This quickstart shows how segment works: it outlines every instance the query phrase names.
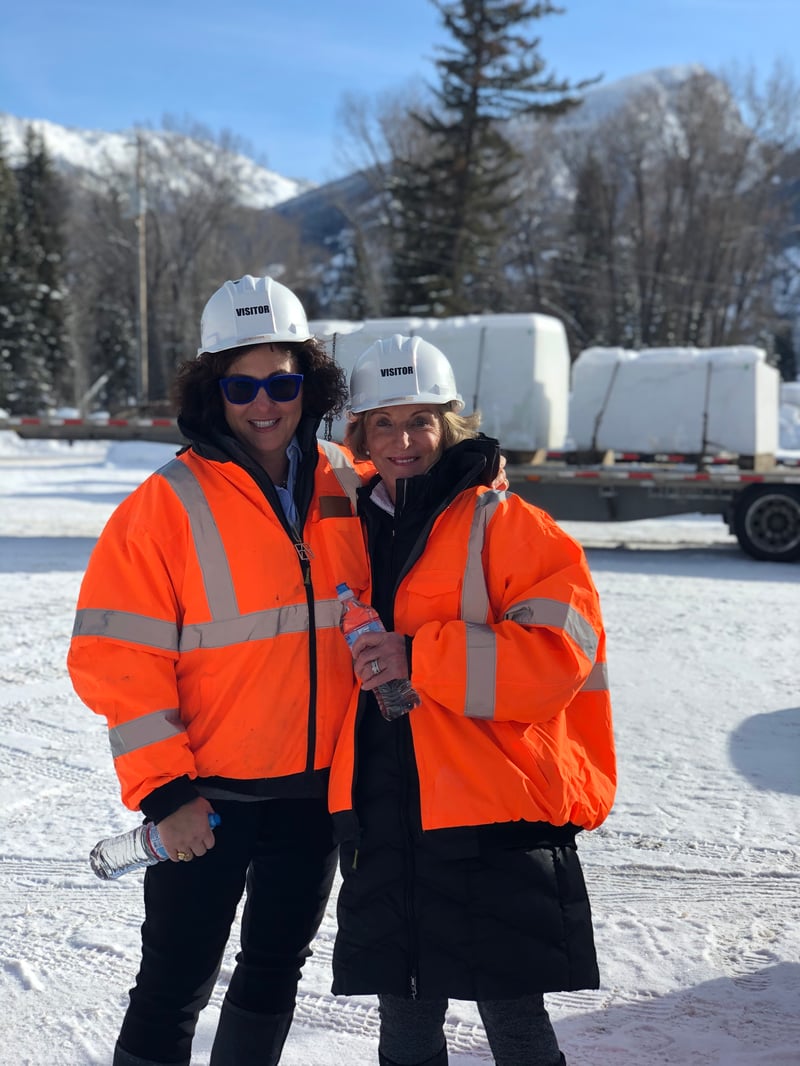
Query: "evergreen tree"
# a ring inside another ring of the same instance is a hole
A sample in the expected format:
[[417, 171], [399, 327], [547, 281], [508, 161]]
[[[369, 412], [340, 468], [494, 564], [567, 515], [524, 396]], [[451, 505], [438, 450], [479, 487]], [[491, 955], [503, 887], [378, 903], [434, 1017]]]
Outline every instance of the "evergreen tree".
[[134, 402], [136, 397], [137, 321], [137, 290], [136, 235], [130, 209], [131, 178], [129, 173], [122, 176], [112, 173], [107, 176], [104, 186], [73, 190], [68, 232], [71, 267], [80, 281], [71, 301], [70, 325], [75, 345], [76, 392], [78, 400], [92, 394], [92, 404], [116, 414]]
[[24, 220], [26, 239], [26, 286], [28, 305], [28, 326], [25, 341], [28, 359], [32, 359], [35, 372], [30, 381], [30, 399], [36, 411], [43, 403], [63, 401], [70, 392], [70, 363], [65, 316], [65, 241], [63, 229], [64, 189], [54, 169], [41, 137], [29, 126], [26, 131], [24, 159], [16, 174], [21, 212]]
[[395, 158], [389, 192], [393, 213], [394, 256], [391, 301], [393, 313], [452, 314], [488, 310], [487, 301], [514, 198], [514, 182], [521, 161], [507, 130], [509, 121], [524, 115], [559, 115], [579, 102], [575, 93], [591, 83], [586, 81], [573, 86], [545, 72], [545, 63], [539, 53], [540, 39], [527, 36], [523, 30], [531, 21], [563, 11], [549, 2], [532, 3], [521, 0], [433, 0], [455, 42], [436, 63], [442, 81], [434, 90], [435, 106], [414, 116], [426, 135], [425, 157]]
[[28, 413], [39, 409], [27, 405], [41, 394], [38, 385], [41, 367], [37, 364], [35, 350], [30, 343], [34, 332], [29, 301], [31, 270], [31, 259], [26, 240], [25, 220], [15, 175], [5, 159], [0, 144], [0, 407], [12, 413]]
[[10, 406], [9, 395], [13, 387], [13, 374], [11, 362], [11, 345], [13, 334], [13, 316], [14, 298], [12, 276], [12, 255], [11, 234], [14, 228], [10, 221], [18, 206], [16, 199], [16, 184], [4, 158], [0, 143], [0, 409], [6, 409]]
[[797, 381], [800, 370], [800, 364], [793, 341], [791, 324], [787, 323], [776, 332], [774, 338], [774, 347], [777, 364], [783, 381]]

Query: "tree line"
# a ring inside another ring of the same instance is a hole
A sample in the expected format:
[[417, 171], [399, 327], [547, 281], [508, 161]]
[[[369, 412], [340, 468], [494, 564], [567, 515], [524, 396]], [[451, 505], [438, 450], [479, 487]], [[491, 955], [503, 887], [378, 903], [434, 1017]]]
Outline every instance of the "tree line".
[[280, 209], [256, 210], [240, 203], [239, 143], [228, 133], [216, 137], [200, 126], [168, 122], [159, 138], [141, 130], [127, 160], [109, 165], [102, 179], [77, 180], [58, 175], [41, 139], [29, 129], [22, 161], [11, 167], [0, 143], [0, 407], [12, 413], [38, 413], [63, 405], [119, 411], [164, 404], [174, 367], [194, 352], [202, 304], [222, 281], [246, 273], [273, 273], [297, 291], [314, 317], [354, 318], [539, 311], [562, 319], [574, 354], [591, 345], [632, 347], [762, 345], [787, 379], [798, 374], [794, 355], [800, 180], [797, 121], [800, 94], [792, 72], [778, 64], [762, 85], [750, 71], [723, 78], [698, 70], [667, 92], [661, 83], [628, 96], [601, 120], [588, 121], [579, 106], [596, 76], [572, 84], [549, 71], [533, 26], [562, 10], [549, 3], [508, 0], [433, 0], [448, 34], [431, 87], [401, 90], [378, 102], [348, 99], [341, 120], [365, 194], [337, 204], [340, 224], [313, 241]]

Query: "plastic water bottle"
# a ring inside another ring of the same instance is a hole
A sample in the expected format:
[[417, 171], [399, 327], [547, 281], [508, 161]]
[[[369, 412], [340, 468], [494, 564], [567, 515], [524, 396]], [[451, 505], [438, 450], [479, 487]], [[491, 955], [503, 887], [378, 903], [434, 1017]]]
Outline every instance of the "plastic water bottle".
[[[169, 858], [161, 838], [157, 825], [149, 821], [127, 832], [101, 840], [95, 845], [90, 854], [90, 864], [95, 874], [100, 878], [106, 880], [115, 879], [132, 870], [152, 865]], [[207, 818], [212, 829], [219, 825], [221, 818], [217, 813], [210, 813]]]
[[[361, 634], [369, 632], [386, 632], [376, 610], [371, 606], [363, 603], [356, 598], [347, 583], [337, 585], [337, 596], [342, 605], [340, 628], [350, 648]], [[384, 718], [391, 721], [404, 715], [421, 703], [420, 698], [407, 678], [389, 680], [372, 690]]]

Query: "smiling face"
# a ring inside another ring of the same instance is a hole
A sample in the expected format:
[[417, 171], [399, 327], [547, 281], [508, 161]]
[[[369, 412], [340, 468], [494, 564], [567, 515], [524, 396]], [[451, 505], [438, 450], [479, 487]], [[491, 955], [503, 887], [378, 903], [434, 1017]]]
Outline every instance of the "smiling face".
[[371, 459], [384, 482], [391, 498], [395, 500], [395, 486], [398, 478], [407, 478], [426, 472], [441, 456], [444, 445], [441, 413], [435, 405], [403, 405], [383, 408], [364, 413], [365, 442]]
[[[273, 401], [262, 387], [250, 404], [233, 405], [223, 396], [224, 415], [231, 432], [243, 447], [267, 472], [273, 481], [280, 482], [286, 475], [288, 468], [286, 450], [298, 426], [302, 413], [303, 390], [302, 385], [296, 399], [284, 402]], [[231, 364], [226, 376], [243, 375], [259, 379], [267, 378], [277, 374], [298, 373], [298, 368], [292, 354], [276, 345], [264, 344], [250, 349]]]

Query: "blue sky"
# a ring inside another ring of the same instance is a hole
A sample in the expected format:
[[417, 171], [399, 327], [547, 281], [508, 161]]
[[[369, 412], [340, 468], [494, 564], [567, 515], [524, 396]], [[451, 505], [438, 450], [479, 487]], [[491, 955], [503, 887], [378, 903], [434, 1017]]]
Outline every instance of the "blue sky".
[[[0, 22], [0, 111], [87, 129], [123, 131], [139, 123], [159, 127], [165, 114], [201, 123], [216, 133], [227, 129], [246, 141], [252, 156], [284, 176], [322, 182], [347, 171], [337, 148], [343, 133], [336, 117], [345, 92], [371, 97], [418, 82], [435, 81], [436, 46], [447, 40], [432, 0], [297, 0], [279, 4], [271, 0], [239, 0], [234, 4], [204, 0], [140, 0], [119, 4], [103, 0], [33, 0], [13, 4], [6, 0]], [[766, 75], [778, 59], [794, 65], [791, 54], [800, 38], [800, 0], [562, 0], [567, 13], [530, 24], [541, 39], [540, 51], [556, 75], [574, 80], [602, 73], [605, 82], [659, 67], [699, 62], [716, 71], [738, 62]]]

